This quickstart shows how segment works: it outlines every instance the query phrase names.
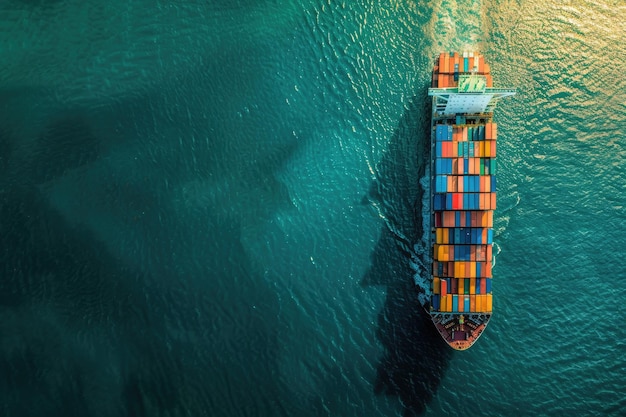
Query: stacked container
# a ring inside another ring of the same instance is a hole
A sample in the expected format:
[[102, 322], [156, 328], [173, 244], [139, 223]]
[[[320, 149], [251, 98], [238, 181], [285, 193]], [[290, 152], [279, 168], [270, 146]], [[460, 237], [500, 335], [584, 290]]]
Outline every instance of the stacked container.
[[[434, 128], [433, 199], [433, 255], [431, 312], [466, 313], [481, 313], [490, 314], [492, 310], [492, 276], [493, 212], [496, 207], [496, 147], [497, 125], [491, 122], [469, 123], [458, 117], [455, 124], [436, 124]], [[482, 64], [480, 58], [473, 60], [479, 68]], [[443, 60], [451, 62], [452, 57], [445, 53], [448, 58]], [[444, 70], [449, 70], [449, 63], [444, 65]]]
[[458, 86], [459, 75], [466, 74], [480, 74], [486, 76], [487, 87], [492, 87], [492, 77], [489, 65], [484, 61], [484, 57], [478, 53], [470, 52], [464, 52], [462, 55], [457, 52], [452, 53], [441, 53], [432, 73], [432, 81], [431, 86], [434, 88], [453, 88]]

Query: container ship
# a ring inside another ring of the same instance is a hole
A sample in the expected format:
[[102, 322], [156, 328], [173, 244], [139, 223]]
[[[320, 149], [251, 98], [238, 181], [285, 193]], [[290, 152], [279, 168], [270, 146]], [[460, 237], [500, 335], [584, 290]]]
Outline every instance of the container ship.
[[464, 350], [470, 347], [484, 331], [492, 314], [493, 223], [496, 206], [496, 188], [497, 124], [493, 122], [493, 112], [498, 100], [515, 94], [515, 88], [494, 88], [489, 65], [481, 54], [476, 52], [440, 53], [435, 62], [428, 94], [432, 99], [431, 135], [430, 242], [432, 264], [429, 299], [425, 306], [441, 336], [453, 349]]

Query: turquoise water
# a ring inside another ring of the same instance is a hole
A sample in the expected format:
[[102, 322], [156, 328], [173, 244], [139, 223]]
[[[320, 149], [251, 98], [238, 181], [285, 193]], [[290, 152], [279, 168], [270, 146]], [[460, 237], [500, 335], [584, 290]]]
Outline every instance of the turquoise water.
[[[626, 157], [625, 7], [620, 0], [547, 2], [537, 1], [341, 1], [180, 2], [148, 1], [8, 0], [0, 5], [0, 336], [0, 416], [509, 416], [624, 415], [626, 411], [624, 280]], [[441, 50], [481, 49], [491, 64], [496, 85], [518, 87], [518, 95], [501, 103], [496, 114], [500, 133], [494, 312], [489, 327], [470, 351], [453, 352], [443, 344], [419, 307], [413, 276], [420, 268], [422, 178], [429, 107], [426, 91], [433, 59]]]

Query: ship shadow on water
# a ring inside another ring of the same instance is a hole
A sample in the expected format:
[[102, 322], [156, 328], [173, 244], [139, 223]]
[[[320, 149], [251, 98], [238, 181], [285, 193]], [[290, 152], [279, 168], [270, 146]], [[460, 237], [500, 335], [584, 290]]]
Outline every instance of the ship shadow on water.
[[376, 335], [384, 348], [384, 352], [378, 363], [376, 379], [373, 384], [375, 395], [397, 396], [404, 407], [404, 417], [421, 415], [436, 392], [451, 357], [451, 351], [436, 331], [429, 316], [419, 304], [418, 291], [413, 279], [415, 272], [410, 265], [412, 247], [422, 239], [422, 191], [418, 180], [424, 176], [428, 155], [428, 136], [430, 109], [425, 92], [410, 100], [382, 158], [377, 168], [377, 180], [373, 183], [366, 199], [368, 203], [378, 207], [386, 222], [373, 253], [371, 266], [363, 278], [362, 285], [385, 286], [386, 296], [384, 305], [378, 316]]

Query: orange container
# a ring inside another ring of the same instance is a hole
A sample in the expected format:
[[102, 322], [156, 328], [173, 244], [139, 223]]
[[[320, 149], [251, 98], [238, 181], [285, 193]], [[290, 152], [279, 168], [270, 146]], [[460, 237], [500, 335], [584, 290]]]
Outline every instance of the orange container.
[[492, 139], [495, 140], [497, 139], [497, 123], [492, 123]]
[[494, 140], [488, 143], [490, 143], [490, 156], [492, 157], [496, 157], [496, 141]]
[[[459, 295], [458, 298], [458, 311], [460, 312], [464, 312], [464, 297], [461, 295]], [[460, 291], [459, 294], [461, 294]]]
[[486, 294], [486, 278], [482, 278], [480, 282], [480, 294]]
[[478, 70], [479, 74], [483, 74], [485, 70], [484, 65], [484, 58], [481, 54], [479, 57], [478, 68]]
[[492, 312], [493, 308], [492, 299], [492, 294], [488, 294], [485, 296], [485, 300], [486, 302], [485, 311], [490, 312]]
[[448, 295], [447, 297], [446, 304], [446, 311], [451, 312], [452, 310], [452, 299], [453, 299], [452, 295]]
[[443, 70], [444, 74], [449, 74], [450, 72], [450, 54], [443, 54]]
[[476, 260], [479, 261], [483, 261], [483, 262], [487, 260], [487, 250], [485, 245], [476, 245]]
[[470, 278], [470, 287], [469, 292], [471, 295], [476, 294], [476, 278]]
[[495, 193], [490, 193], [490, 195], [491, 203], [490, 201], [491, 210], [495, 210], [497, 205], [496, 193], [494, 192]]
[[485, 124], [485, 140], [492, 140], [492, 124], [493, 123], [489, 122]]
[[458, 293], [460, 294], [464, 294], [464, 279], [459, 279], [458, 286]]
[[470, 312], [474, 312], [478, 311], [476, 308], [476, 295], [470, 295]]
[[443, 299], [448, 293], [447, 288], [447, 284], [446, 280], [440, 280], [440, 293]]
[[454, 212], [448, 211], [444, 211], [443, 214], [442, 218], [442, 222], [444, 227], [454, 227], [455, 219], [455, 217]]
[[436, 277], [434, 278], [433, 279], [433, 293], [436, 294], [440, 294], [441, 288], [441, 282], [440, 278]]

